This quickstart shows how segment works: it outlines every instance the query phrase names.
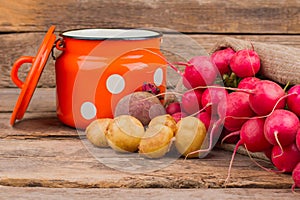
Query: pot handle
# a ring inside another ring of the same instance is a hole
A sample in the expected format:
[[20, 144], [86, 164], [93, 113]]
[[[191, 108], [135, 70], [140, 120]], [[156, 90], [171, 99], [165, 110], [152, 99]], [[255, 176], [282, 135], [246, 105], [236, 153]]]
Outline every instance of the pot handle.
[[17, 61], [16, 60], [12, 68], [11, 72], [11, 76], [12, 80], [15, 84], [17, 86], [20, 88], [22, 88], [24, 84], [25, 83], [21, 81], [18, 76], [18, 71], [22, 64], [23, 65], [25, 63], [33, 63], [35, 58], [36, 57], [28, 56], [24, 56], [20, 57]]

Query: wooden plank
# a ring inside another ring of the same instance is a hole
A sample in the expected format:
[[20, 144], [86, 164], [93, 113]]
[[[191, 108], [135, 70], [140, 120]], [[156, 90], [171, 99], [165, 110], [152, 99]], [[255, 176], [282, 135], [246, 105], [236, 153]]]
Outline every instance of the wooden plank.
[[238, 200], [242, 199], [245, 200], [250, 200], [254, 199], [259, 200], [271, 199], [276, 200], [282, 200], [295, 199], [295, 195], [289, 189], [280, 190], [268, 189], [270, 190], [258, 189], [241, 189], [237, 188], [227, 189], [173, 189], [131, 189], [121, 188], [99, 189], [63, 188], [44, 188], [36, 187], [32, 188], [28, 187], [12, 187], [0, 186], [0, 190], [2, 198], [7, 199], [39, 199], [43, 196], [43, 199], [71, 199], [75, 200], [88, 199], [92, 200], [95, 199], [120, 199], [121, 196], [124, 200], [147, 199], [151, 200], [160, 199], [202, 199], [200, 198], [209, 199]]
[[[205, 159], [193, 159], [185, 160], [180, 158], [169, 156], [159, 159], [151, 160], [140, 157], [136, 154], [119, 154], [110, 149], [102, 149], [93, 147], [83, 139], [70, 139], [58, 140], [54, 138], [30, 140], [0, 139], [0, 185], [6, 186], [23, 187], [77, 188], [169, 188], [219, 188], [224, 187], [224, 181], [227, 176], [227, 170], [232, 153], [216, 149], [209, 154]], [[258, 188], [281, 189], [289, 189], [293, 183], [290, 175], [282, 174], [274, 174], [263, 170], [258, 167], [247, 157], [241, 155], [237, 155], [233, 167], [230, 181], [225, 185], [229, 188]], [[271, 163], [262, 163], [267, 167], [271, 167]]]
[[[54, 88], [37, 88], [34, 93], [31, 100], [27, 110], [26, 112], [55, 112], [56, 110], [56, 89]], [[20, 89], [18, 88], [1, 88], [0, 91], [0, 112], [12, 112], [16, 104], [18, 97], [20, 93]]]
[[146, 27], [161, 27], [171, 29], [182, 32], [212, 33], [273, 33], [277, 34], [288, 33], [296, 34], [300, 32], [299, 19], [300, 14], [299, 10], [300, 6], [299, 2], [294, 0], [280, 1], [267, 0], [263, 1], [240, 1], [232, 0], [228, 1], [208, 0], [202, 0], [154, 1], [142, 0], [132, 1], [120, 0], [116, 1], [104, 0], [96, 0], [92, 1], [84, 0], [74, 0], [58, 1], [52, 0], [46, 1], [40, 0], [30, 1], [32, 0], [21, 1], [13, 0], [9, 1], [1, 0], [0, 17], [0, 30], [8, 32], [23, 31], [44, 31], [52, 24], [57, 25], [59, 30], [65, 30], [71, 28], [94, 27], [108, 28], [117, 27], [127, 28]]
[[24, 118], [20, 121], [16, 123], [14, 127], [10, 127], [9, 120], [11, 116], [11, 113], [1, 113], [0, 118], [0, 138], [4, 138], [9, 139], [13, 138], [24, 139], [37, 139], [50, 137], [62, 139], [79, 138], [79, 133], [75, 129], [68, 127], [62, 124], [58, 119], [55, 112], [39, 112], [35, 113], [25, 113]]
[[[20, 57], [24, 55], [31, 56], [35, 56], [45, 33], [21, 33], [19, 34], [4, 34], [0, 35], [0, 42], [2, 46], [0, 49], [0, 87], [16, 87], [14, 83], [11, 81], [10, 74], [13, 63]], [[163, 42], [161, 46], [162, 51], [168, 60], [172, 62], [177, 61], [185, 61], [193, 56], [207, 53], [217, 41], [221, 39], [224, 35], [211, 35], [205, 34], [201, 35], [197, 34], [193, 35], [179, 34], [165, 34], [163, 38]], [[252, 41], [258, 41], [273, 44], [275, 43], [300, 48], [300, 35], [291, 35], [289, 36], [285, 35], [228, 35], [230, 36], [242, 39], [246, 39]], [[55, 87], [55, 69], [54, 67], [55, 61], [50, 57], [41, 77], [38, 84], [38, 87]], [[19, 76], [21, 80], [24, 80], [27, 75], [30, 65], [24, 65], [19, 70]], [[61, 53], [59, 51], [55, 51], [57, 56]]]

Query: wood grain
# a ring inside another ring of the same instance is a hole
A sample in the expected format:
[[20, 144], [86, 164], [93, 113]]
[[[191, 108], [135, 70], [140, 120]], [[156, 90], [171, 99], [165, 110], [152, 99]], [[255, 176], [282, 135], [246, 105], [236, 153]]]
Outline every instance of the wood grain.
[[[20, 57], [26, 55], [31, 56], [35, 56], [40, 44], [42, 41], [45, 33], [20, 33], [18, 34], [4, 34], [0, 35], [0, 42], [2, 46], [0, 49], [0, 87], [16, 87], [14, 83], [11, 81], [10, 74], [13, 63]], [[195, 35], [181, 34], [165, 34], [163, 38], [163, 42], [161, 46], [162, 51], [168, 60], [172, 62], [177, 61], [186, 61], [193, 56], [205, 54], [224, 36], [222, 35], [211, 35], [207, 34], [201, 35], [197, 34]], [[300, 35], [293, 35], [289, 36], [285, 35], [228, 35], [233, 37], [253, 41], [264, 42], [268, 44], [280, 44], [300, 48]], [[55, 87], [55, 61], [50, 57], [39, 81], [38, 87]], [[29, 69], [31, 66], [26, 64], [19, 69], [19, 76], [21, 80], [25, 80]], [[58, 56], [61, 52], [56, 50], [54, 55]], [[59, 35], [58, 31], [55, 35]]]
[[23, 199], [38, 199], [42, 198], [52, 200], [61, 199], [70, 199], [77, 200], [88, 199], [92, 200], [105, 199], [122, 199], [126, 200], [147, 199], [151, 200], [162, 199], [192, 199], [190, 200], [199, 199], [212, 199], [235, 200], [254, 200], [252, 199], [261, 200], [269, 199], [278, 200], [295, 199], [295, 194], [292, 194], [289, 189], [284, 189], [278, 190], [270, 189], [266, 190], [262, 189], [233, 188], [229, 189], [218, 189], [217, 191], [212, 189], [162, 189], [158, 188], [152, 189], [142, 189], [112, 188], [106, 189], [92, 188], [88, 189], [74, 188], [52, 188], [30, 187], [12, 187], [0, 186], [0, 191], [4, 199], [12, 199], [16, 200]]
[[[111, 149], [101, 149], [86, 145], [84, 139], [66, 139], [60, 140], [52, 137], [41, 139], [28, 139], [24, 140], [16, 139], [0, 139], [0, 158], [1, 166], [0, 185], [6, 186], [27, 187], [72, 188], [180, 188], [220, 188], [224, 187], [224, 181], [227, 176], [227, 170], [232, 153], [216, 149], [210, 153], [206, 159], [192, 159], [188, 160], [166, 157], [156, 160], [151, 160], [138, 157], [136, 153], [132, 154], [120, 154], [116, 153]], [[291, 176], [282, 174], [281, 175], [271, 174], [259, 168], [248, 158], [238, 154], [234, 163], [230, 181], [225, 185], [230, 188], [253, 188], [286, 189], [290, 188], [292, 184]], [[272, 166], [267, 163], [263, 163], [267, 168]]]
[[[225, 188], [224, 181], [227, 176], [227, 170], [231, 156], [231, 152], [216, 148], [204, 159], [192, 159], [186, 160], [179, 158], [177, 153], [173, 148], [168, 155], [161, 159], [152, 160], [141, 157], [136, 153], [130, 154], [119, 154], [108, 148], [103, 149], [92, 146], [86, 138], [84, 132], [63, 125], [56, 117], [55, 112], [38, 112], [39, 109], [44, 109], [47, 101], [38, 103], [34, 111], [26, 113], [24, 118], [13, 127], [9, 126], [10, 111], [1, 112], [0, 119], [0, 186], [21, 187], [25, 189], [29, 187], [54, 188], [174, 188]], [[225, 186], [229, 188], [261, 188], [278, 189], [279, 194], [284, 189], [289, 189], [292, 184], [291, 176], [284, 174], [278, 175], [267, 172], [256, 166], [247, 156], [237, 155], [234, 162], [230, 181]], [[256, 160], [266, 167], [273, 168], [271, 163], [261, 159]], [[46, 89], [42, 88], [36, 94], [43, 95], [54, 89]], [[16, 89], [1, 89], [0, 94], [13, 94], [8, 92], [2, 92]], [[2, 106], [9, 105], [6, 100]]]
[[27, 0], [23, 1], [11, 0], [9, 1], [1, 0], [0, 17], [0, 30], [3, 32], [14, 32], [45, 31], [52, 24], [57, 25], [59, 31], [70, 29], [87, 27], [114, 28], [160, 27], [171, 29], [182, 32], [203, 33], [257, 33], [296, 34], [300, 32], [299, 19], [300, 14], [299, 10], [300, 6], [299, 2], [294, 0], [280, 1], [267, 0], [263, 1], [239, 1], [231, 0], [227, 1], [209, 0], [179, 0], [175, 1], [137, 0], [133, 1], [119, 0], [115, 1], [105, 0], [71, 0], [59, 1], [51, 0], [47, 1], [39, 0]]

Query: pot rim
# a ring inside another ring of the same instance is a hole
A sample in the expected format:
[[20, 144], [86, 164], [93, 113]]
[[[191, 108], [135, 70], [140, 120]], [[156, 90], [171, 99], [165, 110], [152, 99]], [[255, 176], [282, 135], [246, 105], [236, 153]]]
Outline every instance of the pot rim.
[[61, 33], [60, 34], [61, 37], [77, 39], [82, 40], [143, 40], [162, 37], [162, 33], [160, 32], [148, 29], [124, 29], [94, 28], [87, 28], [85, 29], [73, 29], [65, 31]]

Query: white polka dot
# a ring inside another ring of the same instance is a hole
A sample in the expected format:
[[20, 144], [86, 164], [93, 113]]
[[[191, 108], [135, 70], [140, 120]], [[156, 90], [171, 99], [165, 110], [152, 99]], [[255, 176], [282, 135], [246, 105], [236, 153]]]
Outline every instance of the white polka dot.
[[81, 106], [81, 111], [80, 109], [82, 117], [86, 119], [87, 120], [89, 120], [95, 117], [97, 112], [97, 110], [94, 104], [90, 102], [84, 102]]
[[154, 74], [154, 82], [156, 86], [160, 86], [162, 84], [163, 80], [163, 70], [160, 68], [156, 69], [156, 70]]
[[109, 91], [113, 94], [117, 94], [123, 91], [125, 87], [125, 82], [124, 78], [120, 75], [116, 74], [112, 74], [114, 75], [109, 76], [106, 82], [106, 86]]

